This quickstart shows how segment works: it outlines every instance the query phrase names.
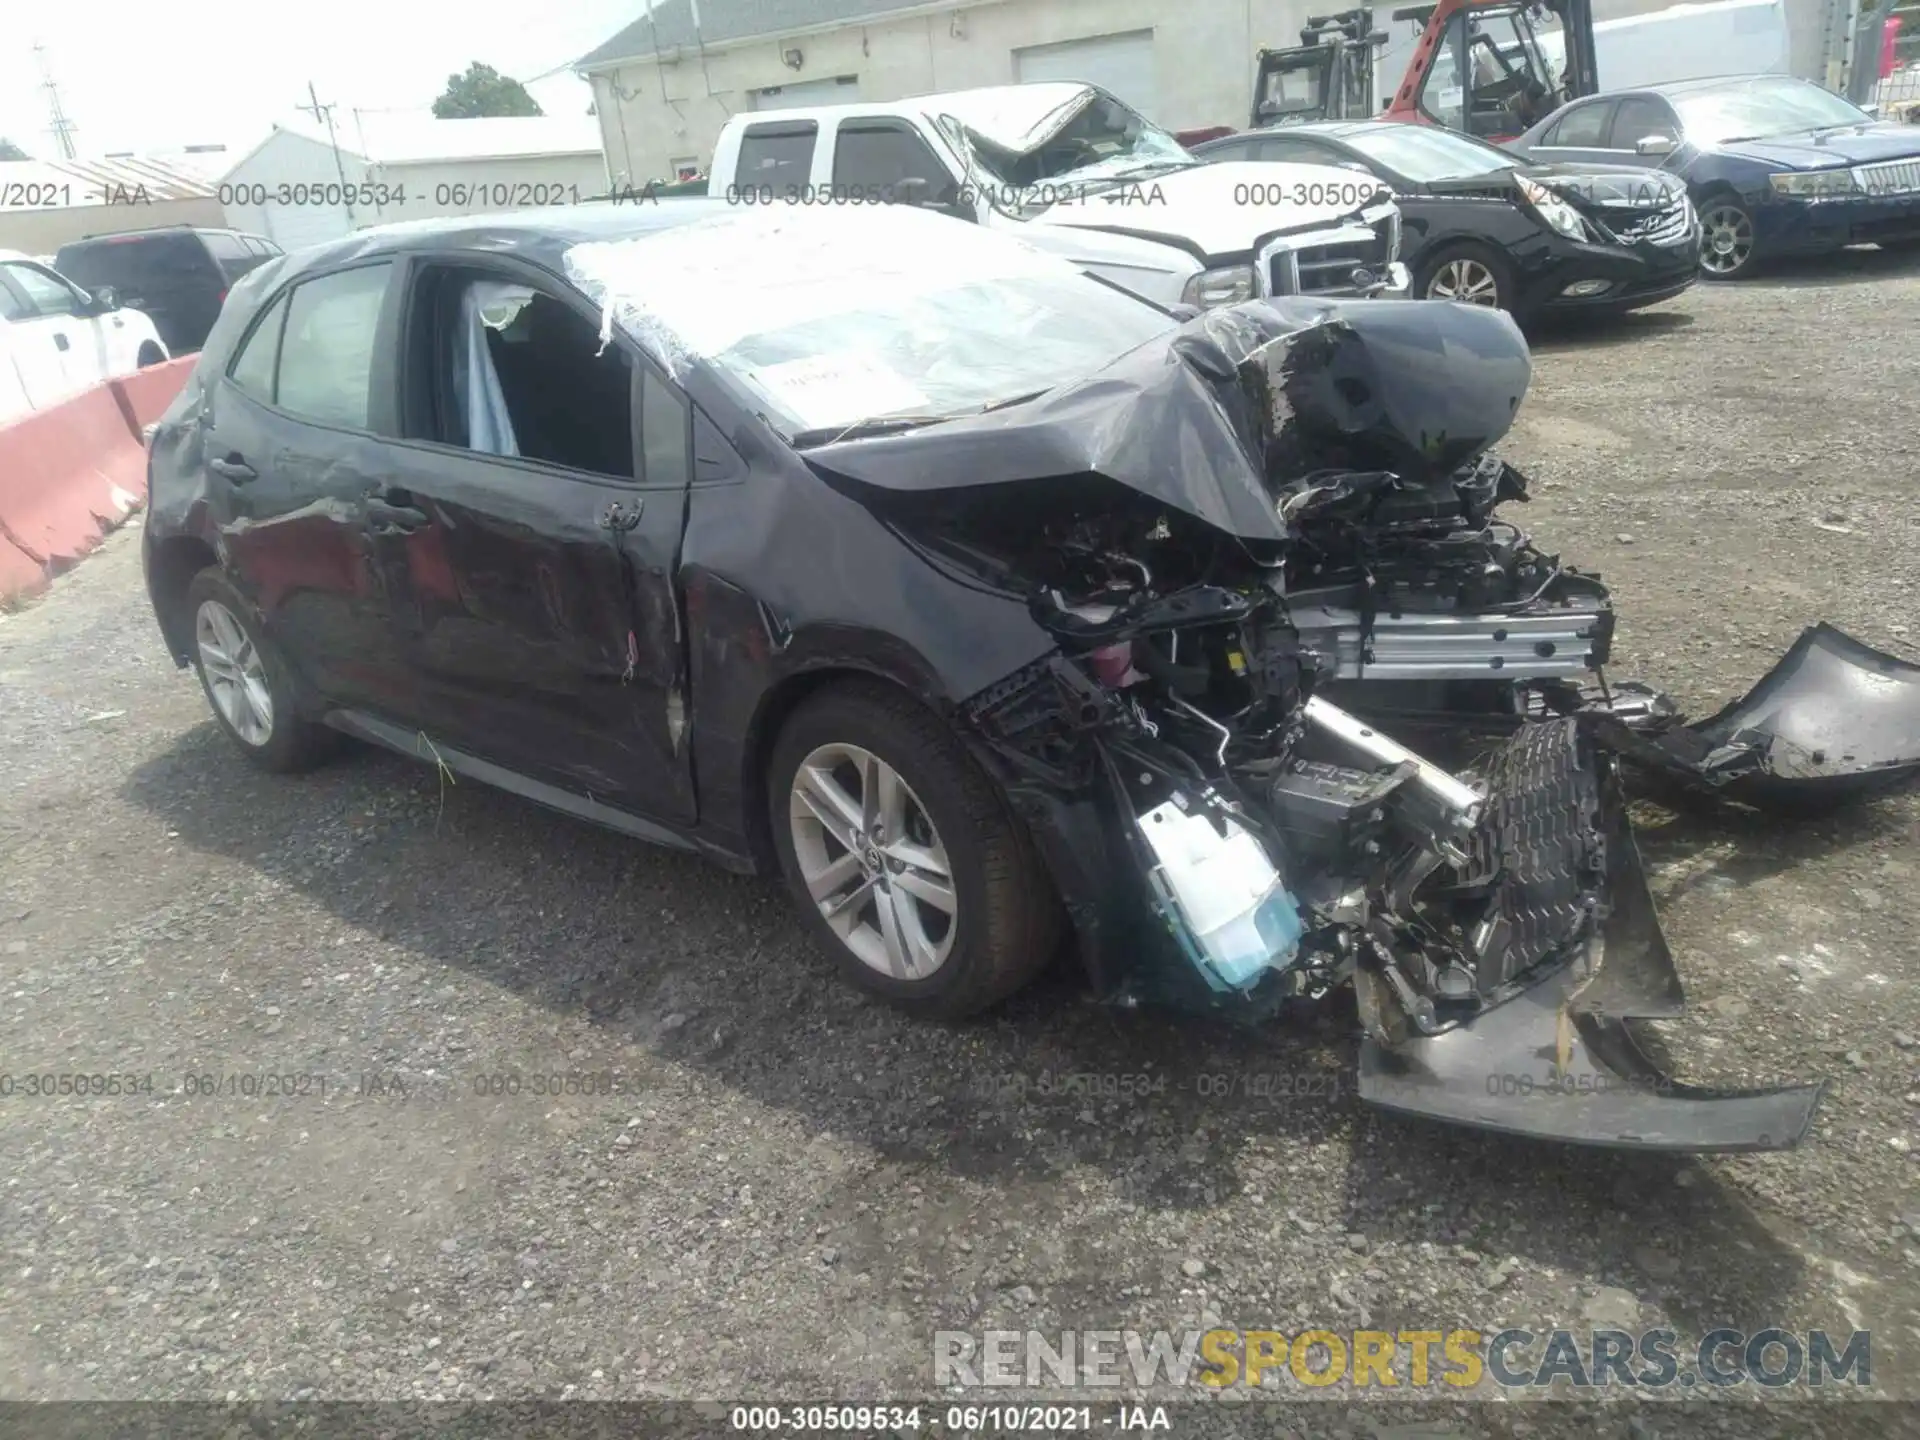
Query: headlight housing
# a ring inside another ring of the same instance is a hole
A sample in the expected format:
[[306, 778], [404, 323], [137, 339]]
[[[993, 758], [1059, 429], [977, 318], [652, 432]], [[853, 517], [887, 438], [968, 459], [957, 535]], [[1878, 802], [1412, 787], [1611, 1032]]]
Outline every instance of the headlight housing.
[[1252, 265], [1236, 265], [1205, 270], [1191, 277], [1184, 287], [1181, 298], [1183, 303], [1206, 308], [1239, 303], [1253, 298], [1256, 292], [1255, 275]]
[[1776, 194], [1794, 198], [1815, 200], [1851, 197], [1858, 193], [1858, 186], [1850, 168], [1832, 168], [1824, 170], [1776, 173], [1769, 176], [1770, 185]]
[[1588, 227], [1579, 212], [1561, 197], [1526, 176], [1518, 176], [1517, 183], [1521, 194], [1528, 204], [1552, 230], [1570, 239], [1585, 240], [1589, 238]]

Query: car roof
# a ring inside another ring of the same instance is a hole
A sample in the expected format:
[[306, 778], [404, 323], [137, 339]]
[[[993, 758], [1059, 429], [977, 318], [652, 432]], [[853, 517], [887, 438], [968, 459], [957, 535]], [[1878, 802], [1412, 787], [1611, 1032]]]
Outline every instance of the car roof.
[[270, 237], [259, 233], [224, 227], [176, 224], [170, 225], [144, 227], [115, 231], [91, 233], [65, 243], [59, 248], [64, 249], [110, 241], [122, 242], [133, 239], [161, 238], [183, 236], [226, 235], [270, 241]]
[[1789, 75], [1773, 73], [1747, 73], [1669, 82], [1642, 87], [1640, 92], [1669, 96], [1703, 93], [1758, 81], [1789, 81], [1804, 84], [1810, 83]]
[[[740, 212], [742, 208], [715, 197], [682, 196], [610, 200], [502, 213], [437, 217], [372, 227], [304, 248], [268, 262], [277, 278], [293, 278], [347, 261], [414, 252], [452, 249], [521, 256], [556, 272], [563, 271], [565, 253], [576, 244], [638, 237], [705, 218]], [[267, 274], [268, 265], [254, 273]]]

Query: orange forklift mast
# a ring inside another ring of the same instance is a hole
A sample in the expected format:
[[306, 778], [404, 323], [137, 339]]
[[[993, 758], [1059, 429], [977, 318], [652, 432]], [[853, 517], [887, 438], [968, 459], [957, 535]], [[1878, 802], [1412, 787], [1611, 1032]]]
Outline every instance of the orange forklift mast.
[[[1382, 118], [1459, 129], [1496, 143], [1514, 138], [1563, 102], [1598, 92], [1591, 0], [1441, 0], [1435, 5], [1396, 9], [1393, 19], [1421, 24], [1421, 34], [1400, 85]], [[1563, 60], [1551, 54], [1544, 40], [1552, 35], [1556, 21]]]

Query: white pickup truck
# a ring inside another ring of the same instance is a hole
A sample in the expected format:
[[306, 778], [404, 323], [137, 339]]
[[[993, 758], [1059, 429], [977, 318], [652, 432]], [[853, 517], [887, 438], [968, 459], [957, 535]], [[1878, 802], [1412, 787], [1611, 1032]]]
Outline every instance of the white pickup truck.
[[736, 203], [771, 205], [910, 203], [936, 208], [971, 222], [1012, 230], [1029, 242], [1164, 307], [1182, 303], [1205, 308], [1269, 294], [1405, 296], [1406, 270], [1398, 261], [1401, 216], [1389, 193], [1367, 172], [1327, 166], [1249, 162], [1205, 164], [1112, 95], [1085, 83], [1035, 83], [935, 94], [897, 101], [744, 113], [729, 119], [717, 142], [707, 193]]

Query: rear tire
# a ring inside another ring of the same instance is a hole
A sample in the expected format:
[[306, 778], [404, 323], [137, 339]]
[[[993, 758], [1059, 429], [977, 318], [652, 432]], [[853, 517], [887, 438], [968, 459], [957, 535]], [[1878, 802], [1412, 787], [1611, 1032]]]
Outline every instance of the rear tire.
[[881, 683], [856, 681], [834, 686], [806, 700], [787, 722], [773, 750], [768, 777], [771, 828], [781, 868], [806, 924], [854, 985], [918, 1016], [950, 1020], [968, 1017], [1014, 994], [1038, 974], [1053, 955], [1061, 933], [1061, 907], [1031, 839], [1001, 792], [942, 721], [901, 692]]
[[137, 368], [145, 368], [162, 363], [165, 357], [158, 347], [150, 343], [143, 343], [139, 349], [136, 359]]
[[186, 592], [186, 608], [196, 670], [217, 722], [240, 752], [252, 763], [269, 772], [288, 773], [312, 768], [336, 749], [336, 733], [299, 715], [290, 669], [276, 646], [266, 637], [254, 613], [217, 565], [196, 573]]

